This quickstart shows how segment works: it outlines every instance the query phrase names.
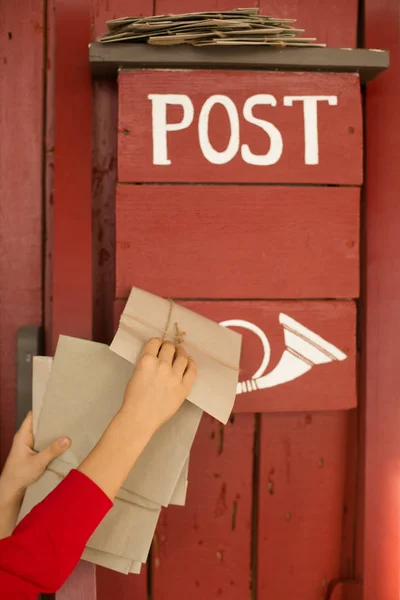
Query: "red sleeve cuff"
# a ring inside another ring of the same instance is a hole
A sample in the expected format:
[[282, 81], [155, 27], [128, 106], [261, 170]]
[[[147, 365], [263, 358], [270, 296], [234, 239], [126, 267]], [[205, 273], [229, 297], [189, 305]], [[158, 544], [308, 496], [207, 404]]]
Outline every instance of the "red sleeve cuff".
[[72, 470], [58, 486], [24, 518], [14, 531], [12, 536], [0, 542], [0, 569], [16, 575], [27, 583], [32, 583], [40, 592], [51, 593], [57, 590], [62, 585], [77, 563], [90, 537], [112, 506], [112, 502], [94, 482], [79, 471]]
[[27, 520], [39, 518], [43, 520], [50, 529], [54, 526], [59, 534], [66, 526], [76, 535], [77, 539], [89, 538], [113, 505], [112, 501], [108, 497], [89, 477], [74, 469], [62, 480], [58, 486], [21, 521], [21, 525]]

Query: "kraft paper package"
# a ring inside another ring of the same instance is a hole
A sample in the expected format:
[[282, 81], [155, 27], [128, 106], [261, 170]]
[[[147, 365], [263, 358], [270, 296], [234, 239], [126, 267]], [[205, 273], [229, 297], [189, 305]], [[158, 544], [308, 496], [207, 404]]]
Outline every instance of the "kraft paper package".
[[151, 337], [160, 337], [175, 343], [180, 342], [196, 363], [198, 372], [197, 379], [188, 397], [189, 401], [225, 425], [233, 409], [238, 379], [241, 344], [241, 335], [220, 325], [173, 302], [133, 287], [120, 320], [119, 328], [111, 344], [110, 349], [134, 365], [137, 360], [144, 344]]
[[[82, 559], [125, 573], [130, 572], [140, 573], [140, 563], [117, 555], [119, 551], [118, 547], [124, 544], [123, 538], [127, 536], [129, 549], [125, 552], [130, 556], [137, 556], [143, 560], [147, 555], [161, 507], [122, 489], [117, 496], [116, 505], [98, 529], [89, 542]], [[58, 470], [54, 470], [54, 462], [41, 480], [28, 489], [20, 515], [20, 519], [35, 505], [45, 497], [59, 482], [61, 476], [65, 476], [72, 469], [71, 465], [60, 459], [56, 462]], [[39, 421], [45, 393], [54, 359], [47, 357], [34, 357], [33, 366], [33, 396], [32, 400], [34, 428], [35, 435]], [[187, 459], [170, 502], [175, 500], [179, 504], [184, 504], [187, 484], [188, 461]], [[130, 507], [123, 504], [123, 501], [137, 504], [149, 508], [154, 512], [136, 510], [133, 514]], [[127, 531], [133, 530], [134, 541], [129, 545], [129, 538]], [[119, 539], [117, 549], [115, 547], [115, 538]], [[111, 551], [106, 552], [104, 548]]]
[[189, 456], [191, 447], [204, 410], [223, 423], [227, 422], [233, 406], [238, 378], [241, 336], [173, 302], [133, 288], [121, 318], [119, 328], [111, 346], [61, 335], [54, 359], [47, 357], [35, 357], [33, 389], [35, 449], [40, 451], [56, 438], [65, 435], [71, 438], [72, 444], [62, 457], [53, 461], [41, 479], [28, 489], [22, 506], [20, 518], [49, 493], [70, 470], [77, 467], [93, 448], [122, 404], [126, 385], [133, 373], [134, 366], [146, 341], [155, 336], [183, 345], [197, 365], [198, 375], [197, 380], [188, 398], [174, 417], [157, 431], [132, 469], [118, 494], [113, 508], [89, 540], [82, 558], [124, 573], [138, 573], [148, 554], [161, 508], [170, 504], [184, 505], [187, 493]]

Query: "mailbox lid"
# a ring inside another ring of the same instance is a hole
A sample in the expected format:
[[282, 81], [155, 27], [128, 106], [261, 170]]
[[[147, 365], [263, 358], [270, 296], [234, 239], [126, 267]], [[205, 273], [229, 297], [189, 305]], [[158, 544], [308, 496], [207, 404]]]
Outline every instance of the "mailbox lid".
[[295, 73], [244, 71], [201, 71], [140, 70], [120, 72], [119, 78], [118, 180], [122, 182], [199, 182], [228, 183], [299, 183], [357, 185], [362, 184], [362, 109], [359, 76], [355, 74], [323, 73]]

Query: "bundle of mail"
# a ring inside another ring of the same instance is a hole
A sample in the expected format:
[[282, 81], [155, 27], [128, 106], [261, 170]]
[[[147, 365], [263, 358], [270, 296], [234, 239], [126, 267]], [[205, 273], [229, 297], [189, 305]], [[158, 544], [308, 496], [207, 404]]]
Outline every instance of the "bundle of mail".
[[183, 14], [178, 14], [144, 17], [126, 17], [107, 21], [108, 31], [97, 40], [103, 43], [123, 42], [146, 43], [157, 45], [173, 45], [188, 44], [196, 46], [204, 46], [215, 45], [224, 46], [247, 45], [259, 45], [277, 47], [294, 46], [325, 47], [325, 44], [318, 44], [315, 38], [297, 36], [305, 31], [294, 27], [295, 19], [286, 19], [260, 15], [257, 7], [218, 12], [213, 11]]
[[57, 486], [59, 482], [89, 454], [121, 406], [126, 385], [133, 373], [135, 364], [145, 342], [154, 337], [181, 343], [197, 364], [198, 376], [188, 398], [173, 418], [159, 429], [146, 447], [128, 476], [114, 502], [114, 506], [89, 540], [83, 555], [84, 560], [124, 573], [139, 573], [142, 564], [146, 561], [161, 509], [171, 504], [184, 506], [188, 483], [189, 455], [203, 411], [223, 423], [228, 421], [234, 402], [238, 377], [241, 342], [241, 336], [173, 302], [133, 288], [121, 317], [118, 330], [110, 346], [76, 338], [61, 336], [54, 357], [35, 357], [33, 364], [33, 410], [35, 449], [39, 451], [60, 436], [70, 436], [72, 444], [62, 457], [54, 460], [41, 478], [27, 490], [20, 514], [20, 519]]

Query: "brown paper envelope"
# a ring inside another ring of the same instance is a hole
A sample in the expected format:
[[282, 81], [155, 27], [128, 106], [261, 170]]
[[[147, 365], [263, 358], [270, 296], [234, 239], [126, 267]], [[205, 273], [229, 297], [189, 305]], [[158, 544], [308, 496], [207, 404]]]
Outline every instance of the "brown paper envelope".
[[[33, 423], [33, 431], [35, 436], [45, 393], [48, 383], [53, 362], [53, 357], [35, 356], [33, 360], [32, 401]], [[187, 488], [188, 469], [189, 465], [187, 460], [181, 473], [171, 499], [170, 504], [183, 506], [185, 504]], [[121, 490], [117, 495], [119, 499], [130, 501], [140, 506], [151, 508], [158, 508], [157, 505], [142, 497], [131, 493], [126, 490]], [[65, 476], [71, 469], [71, 465], [63, 461], [62, 456], [52, 463], [52, 469]]]
[[130, 559], [144, 563], [146, 562], [160, 513], [160, 510], [150, 510], [130, 504], [124, 503], [116, 499], [113, 507], [93, 534], [89, 540], [87, 546], [91, 548], [99, 549], [117, 556], [130, 558]]
[[226, 425], [233, 407], [238, 379], [241, 344], [241, 335], [218, 324], [181, 306], [139, 289], [133, 287], [121, 318], [119, 328], [110, 349], [135, 365], [145, 342], [153, 337], [162, 337], [167, 328], [171, 335], [165, 335], [166, 339], [175, 340], [176, 323], [180, 332], [185, 332], [183, 346], [197, 364], [198, 377], [188, 397], [191, 402]]
[[[132, 569], [136, 563], [128, 558], [118, 557], [114, 555], [86, 547], [82, 555], [81, 559], [96, 565], [104, 567], [121, 573], [126, 575], [131, 572]], [[140, 567], [141, 567], [141, 563], [137, 563]]]
[[[116, 497], [118, 499], [124, 502], [127, 502], [145, 508], [152, 510], [156, 510], [160, 508], [160, 505], [150, 501], [138, 495], [125, 490], [121, 488]], [[69, 464], [62, 460], [62, 456], [53, 461], [48, 468], [49, 471], [59, 476], [60, 480], [68, 474], [71, 470], [75, 468], [73, 465]]]
[[[87, 546], [92, 549], [144, 563], [147, 559], [148, 554], [160, 512], [160, 510], [151, 510], [123, 502], [116, 499], [112, 508], [100, 524], [89, 540]], [[60, 477], [50, 471], [46, 471], [39, 480], [27, 489], [18, 518], [19, 522], [35, 506], [45, 498], [60, 482]]]
[[32, 405], [33, 427], [34, 438], [36, 435], [39, 417], [42, 407], [53, 363], [53, 358], [44, 356], [34, 356], [32, 364]]
[[189, 459], [188, 457], [181, 472], [178, 481], [170, 500], [170, 505], [185, 506], [187, 493], [188, 481]]
[[[61, 336], [57, 348], [42, 408], [35, 444], [36, 450], [41, 450], [56, 438], [64, 435], [70, 437], [72, 441], [71, 447], [63, 454], [62, 460], [76, 468], [93, 448], [122, 404], [125, 387], [132, 373], [132, 365], [109, 349], [107, 345]], [[203, 412], [190, 402], [185, 402], [179, 411], [157, 431], [144, 450], [123, 485], [124, 489], [163, 506], [168, 505], [178, 481], [188, 455]], [[57, 460], [53, 464], [56, 469]]]

